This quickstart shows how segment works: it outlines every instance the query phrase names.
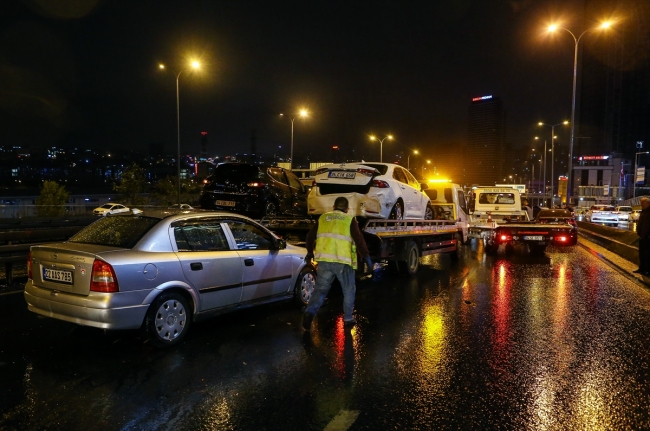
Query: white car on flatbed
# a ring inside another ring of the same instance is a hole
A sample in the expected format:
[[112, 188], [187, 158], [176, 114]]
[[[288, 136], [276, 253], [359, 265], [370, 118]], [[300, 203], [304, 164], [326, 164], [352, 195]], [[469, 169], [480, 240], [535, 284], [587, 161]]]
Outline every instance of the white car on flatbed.
[[332, 210], [336, 198], [342, 196], [348, 199], [350, 209], [348, 214], [365, 218], [396, 219], [422, 219], [429, 220], [433, 219], [433, 213], [429, 197], [421, 191], [428, 186], [422, 184], [407, 170], [400, 166], [392, 163], [359, 162], [353, 163], [332, 164], [321, 166], [316, 172], [313, 186], [308, 196], [308, 215], [318, 215]]

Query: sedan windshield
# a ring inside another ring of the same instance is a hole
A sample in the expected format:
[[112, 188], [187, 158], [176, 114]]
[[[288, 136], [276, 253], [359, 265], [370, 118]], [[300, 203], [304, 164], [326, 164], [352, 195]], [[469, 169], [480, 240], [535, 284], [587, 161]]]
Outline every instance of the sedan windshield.
[[133, 248], [142, 237], [155, 225], [160, 221], [160, 219], [148, 217], [132, 216], [113, 216], [100, 219], [80, 231], [68, 240], [68, 242], [112, 246], [123, 248]]

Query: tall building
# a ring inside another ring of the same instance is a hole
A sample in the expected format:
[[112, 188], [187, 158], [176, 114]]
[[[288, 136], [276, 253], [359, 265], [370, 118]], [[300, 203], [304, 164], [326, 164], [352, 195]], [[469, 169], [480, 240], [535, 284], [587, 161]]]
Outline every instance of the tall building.
[[464, 185], [469, 186], [476, 185], [487, 186], [502, 182], [504, 173], [504, 160], [505, 152], [504, 148], [506, 131], [506, 114], [501, 99], [496, 96], [488, 95], [473, 98], [469, 108], [468, 132], [464, 168]]

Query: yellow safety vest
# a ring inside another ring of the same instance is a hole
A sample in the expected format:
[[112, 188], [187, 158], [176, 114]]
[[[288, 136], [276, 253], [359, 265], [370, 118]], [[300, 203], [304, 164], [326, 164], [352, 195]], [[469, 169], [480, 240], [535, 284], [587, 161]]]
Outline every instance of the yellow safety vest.
[[339, 211], [334, 211], [320, 215], [317, 233], [314, 257], [317, 262], [332, 262], [350, 265], [353, 269], [357, 269], [356, 247], [350, 233], [350, 228], [353, 217]]

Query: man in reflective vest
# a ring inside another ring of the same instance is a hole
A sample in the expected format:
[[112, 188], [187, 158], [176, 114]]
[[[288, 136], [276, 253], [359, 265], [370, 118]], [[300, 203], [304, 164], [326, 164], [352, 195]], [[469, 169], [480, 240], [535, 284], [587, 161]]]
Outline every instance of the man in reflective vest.
[[316, 285], [306, 308], [303, 320], [303, 326], [304, 330], [310, 330], [314, 316], [324, 301], [336, 277], [340, 282], [344, 297], [343, 303], [344, 325], [354, 325], [356, 321], [353, 315], [356, 289], [355, 282], [355, 270], [357, 266], [357, 251], [364, 260], [369, 270], [373, 269], [367, 246], [355, 218], [347, 215], [348, 207], [348, 200], [344, 197], [339, 197], [335, 200], [333, 211], [323, 214], [319, 218], [315, 227], [311, 229], [306, 238], [306, 246], [308, 253], [304, 259], [309, 263], [313, 258], [318, 264]]

